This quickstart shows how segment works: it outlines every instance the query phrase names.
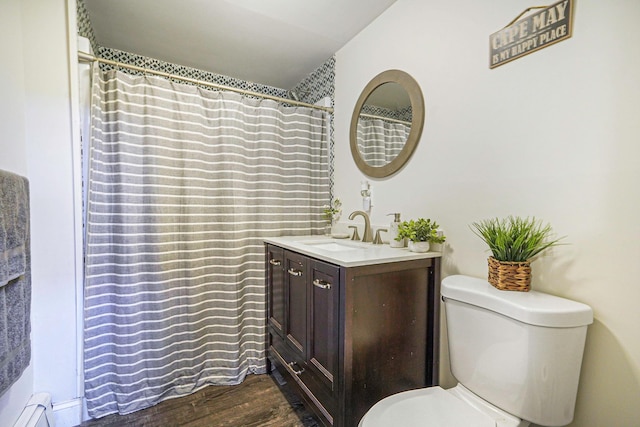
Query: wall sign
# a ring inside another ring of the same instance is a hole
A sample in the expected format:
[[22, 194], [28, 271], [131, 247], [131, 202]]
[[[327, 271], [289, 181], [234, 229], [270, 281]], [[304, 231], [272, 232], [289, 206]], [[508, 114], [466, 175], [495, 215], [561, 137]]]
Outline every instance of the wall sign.
[[[494, 68], [503, 64], [571, 37], [572, 33], [573, 0], [562, 0], [548, 7], [530, 7], [523, 12], [504, 28], [490, 36], [490, 68]], [[523, 15], [533, 9], [542, 9], [535, 13], [520, 19]]]

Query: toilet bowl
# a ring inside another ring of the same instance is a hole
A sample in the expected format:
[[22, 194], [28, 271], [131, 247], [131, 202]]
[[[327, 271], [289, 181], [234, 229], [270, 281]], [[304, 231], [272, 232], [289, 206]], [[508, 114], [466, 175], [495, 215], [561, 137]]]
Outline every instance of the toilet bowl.
[[361, 419], [358, 427], [525, 427], [533, 423], [545, 426], [564, 426], [572, 421], [587, 327], [593, 320], [592, 309], [587, 305], [535, 291], [525, 292], [501, 291], [494, 288], [486, 281], [456, 274], [442, 280], [442, 298], [444, 302], [452, 373], [459, 383], [451, 389], [433, 387], [407, 391], [390, 396], [376, 403]]

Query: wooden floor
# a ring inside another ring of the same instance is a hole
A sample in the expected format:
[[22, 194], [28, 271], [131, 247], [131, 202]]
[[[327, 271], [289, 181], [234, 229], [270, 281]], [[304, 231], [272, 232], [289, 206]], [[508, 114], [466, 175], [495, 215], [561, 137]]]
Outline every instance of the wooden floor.
[[270, 375], [248, 375], [243, 383], [237, 386], [210, 386], [189, 396], [168, 400], [150, 408], [126, 415], [112, 415], [82, 423], [79, 427], [172, 427], [176, 426], [199, 427], [252, 427], [257, 426], [284, 427], [320, 427], [321, 425], [314, 416], [307, 412], [299, 399], [285, 387], [281, 388]]

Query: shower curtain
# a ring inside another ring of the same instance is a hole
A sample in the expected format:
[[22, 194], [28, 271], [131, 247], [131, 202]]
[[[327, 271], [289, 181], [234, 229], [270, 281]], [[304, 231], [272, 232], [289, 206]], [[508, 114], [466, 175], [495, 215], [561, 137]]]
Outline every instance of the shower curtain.
[[371, 166], [380, 167], [390, 163], [402, 150], [410, 132], [410, 125], [387, 121], [383, 119], [370, 118], [361, 116], [358, 121], [357, 126], [357, 142], [359, 151], [364, 161]]
[[320, 211], [329, 198], [328, 157], [324, 113], [309, 108], [286, 107], [273, 101], [252, 99], [235, 93], [208, 90], [155, 77], [129, 75], [118, 71], [95, 71], [92, 98], [92, 141], [90, 161], [85, 277], [85, 395], [90, 417], [99, 417], [112, 413], [130, 413], [169, 398], [187, 394], [211, 384], [238, 384], [247, 373], [265, 373], [265, 336], [264, 237], [320, 232], [323, 223]]

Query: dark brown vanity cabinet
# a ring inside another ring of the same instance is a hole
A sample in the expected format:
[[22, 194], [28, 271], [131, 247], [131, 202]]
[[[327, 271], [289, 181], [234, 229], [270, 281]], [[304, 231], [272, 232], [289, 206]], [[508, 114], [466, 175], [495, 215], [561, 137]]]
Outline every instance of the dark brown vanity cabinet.
[[326, 426], [355, 427], [369, 408], [383, 397], [402, 391], [437, 384], [439, 325], [439, 257], [354, 267], [340, 266], [270, 244], [266, 244], [268, 303], [268, 354], [270, 366], [279, 370]]

